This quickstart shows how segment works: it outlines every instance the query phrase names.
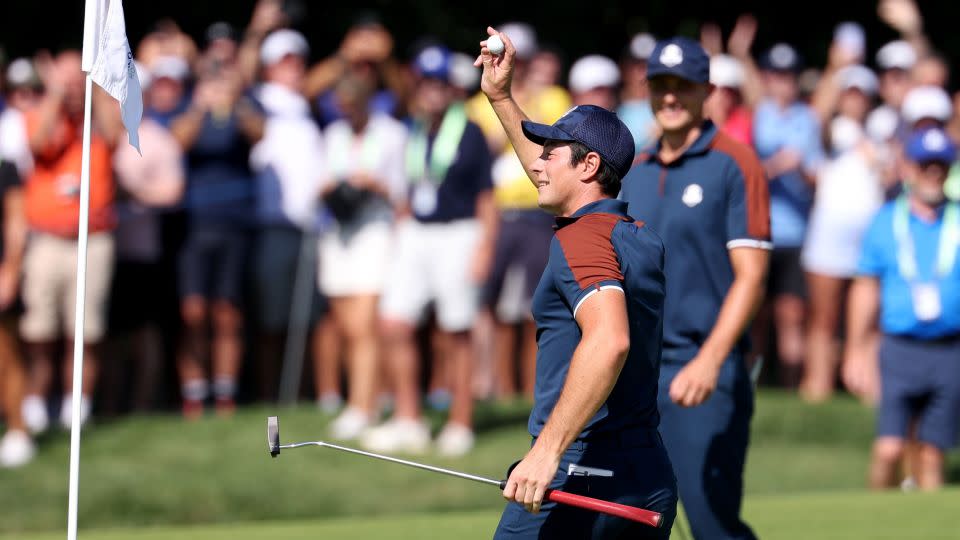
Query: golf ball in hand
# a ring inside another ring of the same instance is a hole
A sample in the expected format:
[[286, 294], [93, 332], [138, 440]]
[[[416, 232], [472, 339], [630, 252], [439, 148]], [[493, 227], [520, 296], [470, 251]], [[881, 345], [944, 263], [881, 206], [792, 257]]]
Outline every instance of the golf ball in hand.
[[489, 37], [487, 41], [487, 47], [491, 54], [495, 55], [499, 55], [503, 53], [505, 47], [503, 42], [499, 35], [494, 35]]

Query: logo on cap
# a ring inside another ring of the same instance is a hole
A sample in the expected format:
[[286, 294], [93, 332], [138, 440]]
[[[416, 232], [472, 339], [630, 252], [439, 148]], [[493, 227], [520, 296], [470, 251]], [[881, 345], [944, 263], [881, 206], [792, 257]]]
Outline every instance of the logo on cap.
[[669, 68], [675, 67], [683, 62], [683, 53], [681, 48], [675, 44], [669, 44], [663, 49], [659, 58], [660, 63]]
[[421, 52], [420, 63], [425, 71], [435, 71], [441, 69], [444, 65], [444, 55], [441, 49], [436, 47], [430, 47]]
[[937, 130], [929, 130], [923, 137], [922, 142], [924, 149], [933, 152], [941, 151], [947, 147], [947, 140], [943, 133]]
[[785, 44], [778, 44], [770, 51], [770, 59], [775, 66], [782, 68], [787, 68], [793, 65], [796, 60], [796, 53], [791, 47]]
[[703, 188], [698, 184], [693, 183], [689, 185], [685, 188], [681, 199], [684, 204], [691, 208], [701, 203], [703, 199]]

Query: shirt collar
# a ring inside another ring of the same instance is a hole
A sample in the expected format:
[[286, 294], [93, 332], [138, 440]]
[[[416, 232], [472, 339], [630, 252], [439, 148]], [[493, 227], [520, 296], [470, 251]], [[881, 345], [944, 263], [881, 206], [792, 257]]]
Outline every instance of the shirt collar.
[[[714, 123], [708, 119], [703, 122], [700, 127], [701, 131], [699, 136], [690, 147], [686, 149], [682, 155], [675, 161], [679, 161], [688, 156], [706, 153], [717, 134], [717, 129]], [[662, 138], [653, 146], [648, 149], [645, 161], [657, 161], [662, 142]]]
[[604, 198], [587, 204], [578, 209], [572, 216], [566, 217], [556, 217], [555, 229], [559, 229], [575, 222], [580, 218], [586, 215], [599, 213], [613, 214], [630, 221], [630, 219], [627, 213], [627, 203], [618, 199]]

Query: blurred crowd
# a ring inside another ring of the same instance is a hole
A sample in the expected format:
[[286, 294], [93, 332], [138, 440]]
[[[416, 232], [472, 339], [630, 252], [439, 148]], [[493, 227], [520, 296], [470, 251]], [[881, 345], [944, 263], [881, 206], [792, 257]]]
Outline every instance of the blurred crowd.
[[[139, 134], [143, 156], [126, 143], [116, 104], [97, 88], [94, 97], [81, 419], [178, 406], [188, 420], [202, 416], [207, 408], [228, 416], [241, 401], [311, 398], [334, 418], [331, 436], [381, 451], [465, 453], [473, 446], [472, 409], [475, 399], [532, 397], [536, 336], [529, 303], [548, 254], [553, 228], [479, 85], [476, 51], [457, 52], [428, 37], [399, 52], [386, 22], [371, 13], [359, 14], [335, 51], [313, 51], [275, 0], [259, 0], [245, 29], [217, 21], [196, 41], [165, 19], [133, 46], [145, 109]], [[905, 141], [916, 129], [938, 127], [960, 143], [960, 92], [949, 94], [950, 61], [933, 48], [913, 1], [881, 1], [879, 16], [902, 36], [889, 44], [872, 43], [857, 22], [838, 23], [825, 65], [813, 63], [788, 42], [756, 47], [757, 20], [742, 15], [726, 39], [717, 24], [703, 24], [699, 40], [711, 56], [708, 115], [724, 132], [756, 149], [770, 182], [773, 251], [766, 301], [751, 332], [761, 382], [797, 389], [807, 401], [824, 401], [839, 387], [847, 290], [857, 272], [862, 239], [879, 207], [900, 194]], [[69, 429], [84, 80], [78, 51], [42, 52], [6, 62], [0, 120], [0, 384], [6, 432], [0, 444], [0, 466], [22, 465], [36, 452], [32, 437], [55, 423]], [[563, 52], [538, 44], [536, 27], [517, 21], [497, 26], [517, 47], [513, 94], [533, 120], [551, 124], [574, 105], [593, 104], [616, 110], [634, 135], [638, 155], [658, 140], [648, 97], [645, 68], [658, 36], [638, 33], [615, 58], [593, 53], [569, 63]], [[433, 438], [421, 410], [424, 405], [449, 411], [444, 428]], [[865, 400], [876, 401], [879, 382], [856, 387]], [[953, 167], [947, 187], [960, 197], [960, 169]]]

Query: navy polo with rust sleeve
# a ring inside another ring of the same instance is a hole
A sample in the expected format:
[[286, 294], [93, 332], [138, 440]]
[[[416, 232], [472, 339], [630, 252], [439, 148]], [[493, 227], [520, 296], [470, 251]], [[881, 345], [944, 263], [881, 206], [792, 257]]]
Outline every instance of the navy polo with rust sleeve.
[[665, 290], [663, 270], [664, 250], [661, 239], [641, 222], [636, 222], [627, 215], [625, 202], [612, 199], [603, 199], [584, 206], [569, 218], [557, 217], [556, 234], [552, 240], [548, 262], [533, 298], [533, 314], [537, 324], [538, 350], [536, 365], [535, 404], [529, 420], [530, 434], [538, 436], [560, 396], [574, 352], [581, 340], [581, 330], [575, 318], [578, 309], [587, 298], [602, 289], [613, 288], [623, 291], [626, 298], [630, 332], [630, 347], [627, 359], [615, 385], [606, 401], [585, 426], [579, 438], [584, 440], [632, 428], [655, 429], [659, 422], [656, 397], [661, 347], [663, 305]]
[[[620, 199], [628, 203], [628, 212], [634, 219], [642, 220], [662, 238], [666, 249], [665, 271], [667, 287], [664, 321], [664, 361], [684, 362], [692, 358], [711, 332], [734, 276], [728, 250], [738, 247], [771, 249], [767, 179], [756, 156], [749, 148], [734, 141], [708, 121], [702, 126], [701, 135], [679, 158], [666, 165], [657, 158], [659, 148], [640, 155], [624, 180]], [[734, 352], [745, 353], [747, 345], [745, 337], [740, 340]]]

